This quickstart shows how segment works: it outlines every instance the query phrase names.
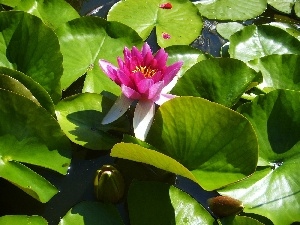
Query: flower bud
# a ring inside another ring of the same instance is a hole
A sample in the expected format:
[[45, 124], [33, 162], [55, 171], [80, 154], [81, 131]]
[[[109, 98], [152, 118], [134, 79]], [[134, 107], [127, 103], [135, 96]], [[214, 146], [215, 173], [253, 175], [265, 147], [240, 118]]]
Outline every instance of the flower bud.
[[104, 202], [111, 203], [116, 203], [123, 197], [124, 193], [125, 185], [124, 180], [120, 172], [114, 167], [110, 165], [103, 165], [100, 170], [96, 170], [96, 175], [94, 181], [94, 189], [96, 196], [97, 200]]
[[209, 207], [214, 214], [219, 217], [224, 217], [228, 216], [235, 215], [241, 212], [243, 209], [244, 208], [242, 202], [236, 199], [232, 198], [228, 196], [218, 196], [216, 197], [210, 198], [207, 200], [208, 204]]

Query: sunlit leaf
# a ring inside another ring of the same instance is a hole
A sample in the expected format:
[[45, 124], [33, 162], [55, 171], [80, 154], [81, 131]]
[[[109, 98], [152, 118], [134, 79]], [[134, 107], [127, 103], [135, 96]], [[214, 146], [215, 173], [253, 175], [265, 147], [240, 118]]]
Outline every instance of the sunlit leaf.
[[262, 57], [267, 55], [276, 54], [300, 54], [300, 42], [294, 37], [290, 35], [282, 29], [273, 26], [267, 25], [256, 26], [254, 25], [250, 25], [239, 31], [233, 34], [230, 38], [230, 45], [229, 52], [231, 57], [239, 59], [243, 61], [248, 61]]
[[263, 83], [259, 85], [261, 88], [274, 89], [281, 89], [300, 90], [300, 69], [298, 65], [300, 65], [300, 55], [284, 54], [286, 55], [272, 55], [263, 57], [259, 60], [257, 64], [257, 68], [262, 72], [263, 78]]
[[148, 164], [164, 170], [170, 172], [177, 174], [190, 179], [196, 182], [198, 181], [191, 172], [177, 161], [161, 153], [154, 150], [148, 149], [136, 144], [128, 143], [118, 143], [112, 148], [111, 152], [111, 156], [134, 161]]
[[202, 0], [194, 2], [202, 15], [210, 19], [227, 20], [245, 20], [253, 18], [260, 15], [266, 10], [267, 6], [267, 0], [246, 0], [248, 1], [240, 0], [209, 0], [201, 1]]
[[41, 202], [46, 202], [58, 191], [45, 179], [18, 162], [36, 165], [56, 171], [62, 174], [66, 174], [70, 161], [70, 146], [68, 140], [61, 130], [59, 125], [55, 119], [45, 110], [32, 101], [22, 96], [6, 90], [0, 89], [0, 140], [0, 146], [1, 161], [0, 176], [10, 181]]
[[0, 0], [0, 3], [8, 6], [13, 7], [19, 4], [21, 0]]
[[207, 190], [212, 190], [243, 178], [248, 175], [254, 172], [257, 163], [258, 151], [256, 136], [253, 129], [248, 120], [239, 114], [221, 105], [207, 101], [201, 98], [191, 97], [177, 97], [163, 104], [158, 110], [155, 115], [154, 121], [147, 136], [146, 141], [152, 145], [162, 153], [167, 155], [176, 160], [191, 171], [203, 188]]
[[115, 206], [111, 204], [106, 204], [99, 202], [81, 202], [68, 211], [66, 215], [61, 219], [59, 225], [96, 225], [94, 224], [101, 225], [124, 225], [120, 216]]
[[202, 97], [207, 99], [224, 105], [230, 107], [235, 104], [253, 81], [259, 82], [260, 74], [249, 68], [246, 64], [239, 60], [228, 58], [213, 58], [215, 59], [210, 59], [199, 62], [187, 71], [182, 78], [181, 77], [170, 93], [182, 96], [191, 96]]
[[92, 92], [101, 93], [103, 90], [111, 92], [117, 95], [120, 95], [120, 87], [113, 82], [103, 73], [98, 64], [99, 59], [103, 59], [109, 61], [114, 64], [117, 64], [117, 56], [122, 56], [125, 45], [129, 48], [135, 45], [139, 47], [142, 43], [142, 41], [138, 35], [133, 30], [126, 26], [116, 22], [107, 22], [106, 20], [96, 17], [81, 17], [81, 18], [73, 20], [58, 28], [56, 32], [59, 38], [61, 49], [64, 59], [63, 58], [64, 72], [61, 81], [63, 90], [68, 87], [81, 76], [87, 72], [87, 76], [85, 81], [84, 92]]
[[244, 25], [240, 24], [242, 23], [234, 22], [230, 22], [226, 23], [218, 23], [216, 27], [217, 31], [220, 35], [226, 39], [229, 39], [231, 35], [240, 30], [244, 28]]
[[[28, 0], [24, 1], [20, 1], [13, 10], [21, 10], [27, 12], [40, 18], [41, 18], [44, 23], [50, 27], [54, 29], [60, 25], [68, 21], [79, 17], [79, 15], [76, 10], [69, 5], [66, 1], [62, 0], [46, 0], [48, 1], [40, 0]], [[62, 10], [63, 8], [63, 12], [62, 14]]]
[[18, 215], [8, 215], [0, 217], [0, 224], [3, 225], [7, 225], [11, 224], [18, 225], [46, 225], [48, 224], [46, 220], [42, 217], [38, 216], [34, 216]]
[[173, 0], [167, 1], [173, 6], [169, 10], [159, 6], [167, 2], [162, 0], [142, 1], [138, 3], [134, 0], [128, 0], [124, 1], [121, 1], [115, 4], [108, 13], [108, 21], [117, 21], [125, 24], [132, 28], [145, 40], [150, 35], [151, 31], [155, 28], [158, 45], [164, 47], [175, 45], [188, 45], [198, 37], [202, 28], [202, 20], [196, 7], [188, 0]]
[[300, 102], [299, 97], [299, 92], [295, 91], [281, 90], [277, 90], [258, 97], [253, 102], [241, 106], [239, 111], [250, 120], [258, 136], [259, 148], [259, 165], [264, 167], [259, 167], [257, 171], [251, 176], [243, 181], [242, 181], [218, 191], [224, 195], [228, 195], [242, 201], [245, 207], [244, 211], [248, 213], [254, 213], [270, 218], [275, 225], [287, 225], [300, 220], [299, 207], [300, 209], [300, 194], [299, 196], [300, 186], [298, 177], [300, 176], [298, 166], [300, 162], [300, 127], [299, 106]]
[[63, 70], [62, 65], [62, 56], [59, 49], [59, 43], [55, 33], [38, 18], [29, 14], [19, 11], [10, 11], [8, 12], [0, 12], [0, 27], [1, 31], [0, 36], [0, 41], [1, 45], [0, 50], [0, 66], [6, 67], [20, 71], [29, 76], [43, 87], [50, 95], [55, 103], [61, 98], [60, 78]]
[[[30, 98], [33, 100], [32, 98], [36, 99], [40, 105], [46, 109], [50, 114], [54, 116], [55, 114], [54, 105], [50, 96], [41, 85], [40, 85], [31, 78], [20, 72], [15, 70], [9, 69], [4, 67], [0, 67], [0, 74], [7, 75], [21, 83], [24, 87], [22, 88], [25, 88], [30, 92], [32, 96]], [[7, 89], [4, 87], [4, 83], [0, 85], [2, 89]], [[6, 86], [8, 88], [12, 88], [7, 86]]]
[[214, 218], [193, 198], [184, 192], [174, 187], [164, 183], [148, 182], [134, 182], [130, 187], [129, 191], [128, 202], [130, 221], [132, 225], [141, 225], [139, 224], [148, 225], [159, 224], [170, 225], [175, 224], [179, 225], [183, 224], [212, 225], [214, 222]]
[[249, 217], [241, 216], [235, 216], [233, 217], [227, 217], [220, 219], [221, 224], [224, 225], [255, 225], [262, 225], [264, 224], [256, 220]]
[[278, 10], [284, 13], [289, 13], [287, 14], [291, 13], [292, 10], [295, 4], [295, 2], [298, 0], [286, 0], [282, 1], [274, 0], [267, 0], [268, 4], [269, 4], [277, 10]]
[[175, 45], [165, 48], [165, 49], [168, 54], [168, 64], [172, 64], [178, 61], [183, 61], [183, 65], [181, 69], [177, 74], [178, 77], [180, 77], [191, 67], [198, 62], [205, 60], [210, 57], [209, 55], [205, 54], [199, 50], [194, 48], [187, 45]]
[[56, 107], [56, 114], [59, 122], [63, 130], [72, 141], [87, 148], [98, 150], [105, 150], [109, 149], [121, 139], [114, 136], [107, 131], [111, 130], [120, 131], [125, 131], [129, 129], [129, 124], [127, 120], [120, 119], [113, 123], [106, 125], [102, 125], [101, 122], [113, 103], [114, 102], [101, 96], [103, 95], [91, 93], [84, 93], [67, 98], [61, 101]]

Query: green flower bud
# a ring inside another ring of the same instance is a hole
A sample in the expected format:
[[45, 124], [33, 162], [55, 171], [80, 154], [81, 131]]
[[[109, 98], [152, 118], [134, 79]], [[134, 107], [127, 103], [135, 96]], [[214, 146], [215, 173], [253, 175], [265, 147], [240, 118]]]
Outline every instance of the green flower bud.
[[216, 196], [218, 197], [214, 197], [207, 200], [208, 204], [209, 207], [214, 214], [219, 217], [224, 217], [228, 216], [235, 215], [241, 212], [243, 209], [244, 208], [242, 202], [236, 199], [232, 198], [228, 196]]
[[114, 167], [110, 165], [103, 165], [100, 170], [96, 170], [96, 175], [94, 181], [94, 189], [96, 196], [96, 198], [100, 201], [110, 203], [116, 203], [122, 198], [124, 194], [125, 186], [124, 180], [120, 172]]

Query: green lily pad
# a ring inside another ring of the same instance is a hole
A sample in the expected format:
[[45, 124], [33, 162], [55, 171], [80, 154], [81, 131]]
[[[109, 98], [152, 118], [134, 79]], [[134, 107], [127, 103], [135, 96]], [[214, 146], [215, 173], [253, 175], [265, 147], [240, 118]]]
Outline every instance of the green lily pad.
[[180, 224], [202, 224], [211, 225], [214, 223], [214, 219], [207, 210], [206, 210], [193, 198], [184, 192], [173, 186], [164, 183], [148, 182], [134, 182], [130, 187], [128, 195], [128, 204], [130, 221], [132, 225], [138, 225], [142, 224], [145, 225], [162, 224], [167, 225]]
[[207, 0], [205, 1], [199, 1], [195, 2], [201, 14], [202, 15], [209, 19], [228, 20], [245, 20], [257, 17], [265, 11], [267, 7], [267, 0], [246, 0], [248, 1], [240, 0]]
[[218, 23], [216, 27], [217, 32], [224, 38], [227, 39], [229, 39], [231, 35], [244, 28], [244, 25], [240, 23], [236, 22], [230, 22], [226, 23]]
[[300, 2], [298, 1], [296, 1], [294, 7], [295, 12], [296, 16], [300, 18]]
[[300, 69], [298, 65], [300, 65], [300, 55], [295, 55], [287, 54], [285, 55], [272, 55], [263, 57], [259, 60], [257, 64], [258, 68], [262, 72], [263, 78], [263, 83], [259, 85], [261, 88], [274, 89], [285, 89], [296, 90], [300, 91], [300, 79], [299, 77], [300, 73]]
[[272, 54], [300, 54], [300, 42], [294, 37], [290, 35], [286, 32], [280, 28], [269, 25], [263, 25], [259, 26], [251, 25], [233, 34], [230, 38], [230, 45], [229, 52], [231, 57], [244, 61], [248, 61]]
[[252, 82], [260, 82], [261, 75], [250, 68], [243, 62], [239, 60], [228, 58], [215, 58], [202, 61], [196, 64], [186, 72], [182, 78], [180, 78], [176, 85], [172, 90], [171, 93], [176, 95], [202, 97], [207, 99], [224, 105], [230, 107], [236, 103], [242, 95], [248, 88]]
[[219, 104], [213, 103], [201, 98], [191, 97], [177, 97], [163, 104], [155, 114], [154, 121], [147, 136], [146, 141], [152, 145], [162, 153], [171, 157], [190, 170], [204, 189], [208, 190], [212, 190], [241, 179], [254, 172], [257, 163], [258, 151], [258, 147], [255, 133], [249, 121], [239, 114]]
[[6, 90], [11, 91], [17, 94], [19, 94], [29, 99], [39, 105], [40, 105], [36, 98], [32, 95], [32, 94], [22, 83], [15, 79], [9, 76], [0, 74], [0, 88]]
[[19, 4], [21, 0], [0, 0], [0, 2], [1, 4], [6, 5], [12, 7], [13, 7]]
[[63, 61], [64, 71], [61, 81], [62, 88], [65, 89], [81, 76], [87, 73], [87, 75], [83, 90], [85, 92], [91, 92], [100, 93], [103, 91], [108, 91], [118, 95], [120, 94], [120, 87], [110, 80], [102, 71], [98, 65], [99, 59], [104, 59], [112, 63], [117, 65], [117, 56], [122, 56], [124, 47], [126, 46], [130, 48], [134, 45], [138, 46], [138, 47], [142, 45], [142, 41], [135, 31], [120, 23], [114, 22], [107, 22], [106, 20], [96, 17], [81, 17], [81, 18], [73, 20], [61, 26], [55, 31], [59, 38], [62, 53], [64, 57]]
[[299, 1], [297, 0], [286, 0], [282, 1], [272, 0], [267, 0], [268, 4], [269, 4], [277, 10], [281, 12], [289, 14], [291, 13], [296, 1]]
[[288, 23], [276, 22], [271, 22], [270, 25], [280, 28], [284, 30], [288, 33], [296, 38], [300, 41], [300, 31], [295, 24]]
[[202, 27], [202, 20], [196, 7], [188, 0], [171, 0], [167, 2], [171, 4], [172, 8], [168, 9], [159, 6], [162, 4], [166, 4], [166, 1], [161, 0], [143, 1], [136, 2], [135, 0], [129, 0], [125, 1], [121, 1], [115, 4], [108, 13], [107, 19], [110, 21], [117, 21], [125, 24], [132, 28], [145, 40], [150, 34], [155, 27], [158, 46], [165, 47], [173, 45], [187, 45], [194, 41], [200, 34]]
[[196, 63], [206, 59], [210, 58], [210, 56], [197, 49], [194, 48], [186, 45], [175, 45], [165, 48], [165, 50], [168, 54], [168, 60], [167, 64], [172, 64], [179, 61], [183, 61], [184, 62], [182, 67], [177, 74], [178, 77], [182, 77], [185, 72]]
[[242, 225], [240, 224], [247, 225], [262, 225], [264, 224], [252, 218], [244, 216], [234, 216], [232, 217], [227, 217], [220, 219], [220, 221], [222, 225]]
[[47, 225], [48, 223], [43, 217], [37, 216], [16, 215], [15, 215], [7, 215], [0, 217], [0, 224], [3, 225], [7, 225], [11, 224], [18, 225]]
[[[19, 82], [24, 86], [19, 88], [23, 89], [26, 88], [30, 93], [31, 96], [29, 98], [34, 100], [35, 98], [38, 102], [37, 103], [39, 104], [47, 110], [51, 115], [55, 116], [54, 104], [50, 96], [46, 90], [40, 85], [31, 78], [20, 72], [15, 70], [9, 69], [4, 67], [0, 67], [0, 74], [6, 75]], [[12, 88], [7, 85], [6, 84], [6, 88], [4, 87], [2, 82], [1, 89]], [[19, 90], [13, 90], [16, 92]]]
[[[45, 24], [53, 29], [57, 28], [60, 25], [66, 22], [76, 18], [79, 18], [79, 15], [75, 9], [69, 5], [66, 1], [62, 0], [46, 0], [48, 1], [40, 0], [28, 0], [24, 1], [19, 1], [15, 6], [14, 10], [21, 10], [29, 13], [38, 17], [42, 19], [42, 20]], [[62, 10], [63, 8], [63, 12], [62, 14]]]
[[136, 162], [140, 162], [148, 164], [164, 170], [190, 179], [197, 183], [198, 182], [194, 175], [186, 168], [181, 164], [175, 160], [157, 151], [151, 149], [145, 148], [139, 145], [130, 143], [119, 143], [114, 145], [111, 151], [111, 156], [114, 157], [131, 160]]
[[0, 36], [0, 41], [1, 45], [0, 50], [0, 66], [2, 66], [17, 70], [29, 76], [43, 87], [48, 92], [55, 103], [61, 98], [60, 78], [63, 70], [62, 65], [62, 56], [59, 49], [60, 49], [58, 40], [54, 32], [48, 27], [38, 18], [22, 11], [10, 11], [8, 12], [0, 12], [0, 27], [1, 31]]
[[259, 165], [258, 170], [251, 176], [245, 180], [229, 186], [218, 191], [224, 195], [228, 195], [242, 201], [245, 207], [244, 211], [247, 213], [255, 213], [267, 217], [276, 225], [287, 225], [300, 220], [299, 207], [300, 197], [299, 193], [300, 187], [298, 180], [300, 174], [298, 166], [300, 162], [300, 129], [299, 106], [300, 102], [299, 97], [299, 92], [295, 91], [281, 90], [276, 90], [264, 95], [257, 97], [252, 103], [248, 103], [240, 107], [239, 111], [250, 120], [258, 136], [259, 148], [260, 148], [259, 157]]
[[96, 225], [94, 224], [101, 225], [124, 225], [124, 224], [115, 206], [111, 204], [107, 204], [99, 202], [81, 202], [68, 211], [66, 215], [61, 219], [59, 225]]
[[108, 131], [112, 130], [125, 132], [129, 130], [129, 124], [128, 120], [124, 120], [124, 117], [117, 120], [116, 122], [105, 125], [100, 124], [102, 120], [114, 102], [106, 98], [101, 95], [93, 93], [85, 93], [66, 98], [57, 104], [56, 109], [56, 113], [58, 121], [63, 131], [64, 131], [71, 141], [90, 149], [97, 150], [108, 150], [115, 144], [121, 140], [108, 132]]
[[69, 141], [61, 130], [59, 125], [55, 119], [44, 109], [25, 97], [6, 90], [0, 89], [0, 116], [1, 120], [0, 133], [0, 146], [1, 161], [0, 176], [10, 181], [35, 198], [42, 202], [46, 202], [57, 192], [56, 188], [43, 178], [20, 163], [26, 163], [41, 166], [58, 172], [62, 174], [66, 174], [70, 161], [70, 148]]

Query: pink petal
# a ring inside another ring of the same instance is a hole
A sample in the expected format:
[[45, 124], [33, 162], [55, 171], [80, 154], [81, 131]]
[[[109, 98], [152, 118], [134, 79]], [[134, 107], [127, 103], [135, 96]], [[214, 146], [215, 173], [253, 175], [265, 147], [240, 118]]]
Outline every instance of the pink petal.
[[162, 90], [164, 86], [164, 82], [162, 81], [160, 81], [154, 84], [149, 88], [148, 99], [154, 99], [158, 97], [161, 93]]
[[101, 123], [104, 124], [108, 124], [116, 120], [122, 116], [127, 110], [133, 101], [134, 100], [129, 99], [125, 96], [122, 94], [116, 101], [109, 111], [103, 119]]
[[144, 73], [142, 73], [138, 71], [139, 72], [136, 72], [132, 74], [131, 73], [131, 78], [134, 82], [136, 86], [137, 87], [140, 81], [145, 79], [144, 75], [142, 74]]
[[165, 71], [164, 70], [165, 74], [163, 79], [165, 83], [165, 85], [166, 85], [170, 83], [176, 75], [181, 68], [183, 64], [182, 60], [177, 62], [167, 67]]
[[99, 63], [99, 65], [100, 67], [107, 76], [114, 81], [115, 81], [117, 77], [116, 76], [116, 72], [118, 69], [118, 68], [114, 66], [114, 65], [109, 62], [105, 60], [101, 60], [100, 58]]
[[121, 83], [121, 84], [131, 87], [135, 86], [134, 85], [131, 79], [130, 80], [130, 75], [125, 74], [122, 70], [120, 70], [117, 72], [117, 76]]
[[161, 94], [155, 102], [156, 104], [161, 105], [167, 101], [168, 101], [178, 96], [174, 95], [168, 94]]
[[165, 51], [164, 49], [160, 49], [156, 54], [154, 58], [157, 60], [158, 64], [157, 63], [157, 68], [160, 69], [164, 67], [165, 65], [166, 67], [166, 63], [167, 61], [168, 55]]
[[121, 85], [122, 93], [128, 98], [133, 100], [138, 99], [140, 99], [142, 97], [140, 93], [139, 93], [133, 89], [127, 86], [123, 85]]
[[144, 141], [147, 135], [152, 123], [155, 112], [155, 105], [152, 101], [146, 100], [140, 100], [137, 104], [135, 109], [133, 121], [133, 125], [135, 136], [136, 137]]
[[150, 47], [147, 42], [145, 42], [142, 48], [142, 55], [144, 58], [147, 54], [148, 53], [152, 54], [151, 48]]
[[179, 78], [177, 75], [176, 75], [170, 83], [169, 81], [169, 84], [164, 87], [161, 93], [165, 94], [171, 91], [176, 84]]
[[154, 82], [155, 83], [162, 80], [163, 75], [161, 71], [157, 71], [153, 77], [151, 78]]
[[149, 89], [154, 83], [153, 80], [149, 79], [144, 79], [140, 81], [137, 86], [138, 87], [138, 91], [141, 93], [146, 93]]

